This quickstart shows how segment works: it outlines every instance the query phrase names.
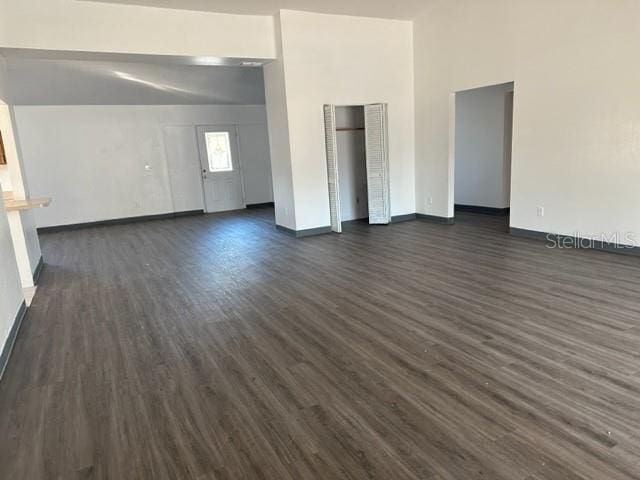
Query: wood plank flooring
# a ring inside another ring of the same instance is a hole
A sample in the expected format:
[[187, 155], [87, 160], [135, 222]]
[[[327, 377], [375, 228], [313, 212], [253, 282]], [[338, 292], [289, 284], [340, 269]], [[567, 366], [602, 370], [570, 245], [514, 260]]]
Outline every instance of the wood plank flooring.
[[274, 230], [271, 208], [243, 212], [94, 228], [43, 235], [42, 245], [47, 265], [0, 388], [0, 479], [355, 479], [500, 479], [517, 480], [640, 479], [640, 259], [600, 252], [546, 249], [545, 243], [508, 236], [499, 218], [462, 213], [453, 227], [416, 221], [388, 226], [349, 225], [344, 234], [295, 239]]

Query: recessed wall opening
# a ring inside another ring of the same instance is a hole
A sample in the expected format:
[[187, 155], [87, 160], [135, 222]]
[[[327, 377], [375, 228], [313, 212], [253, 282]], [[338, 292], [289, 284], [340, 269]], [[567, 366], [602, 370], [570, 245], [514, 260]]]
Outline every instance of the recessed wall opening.
[[511, 188], [511, 166], [514, 84], [511, 82], [456, 92], [455, 99], [454, 211], [456, 215], [462, 212], [476, 214], [488, 214], [503, 217], [507, 226], [510, 210]]

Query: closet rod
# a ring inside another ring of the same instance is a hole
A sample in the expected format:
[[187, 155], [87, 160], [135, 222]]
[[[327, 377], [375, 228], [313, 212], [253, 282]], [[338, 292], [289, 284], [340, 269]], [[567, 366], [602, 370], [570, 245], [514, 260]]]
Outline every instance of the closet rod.
[[356, 128], [336, 128], [336, 131], [362, 131], [366, 129], [363, 127], [358, 127]]

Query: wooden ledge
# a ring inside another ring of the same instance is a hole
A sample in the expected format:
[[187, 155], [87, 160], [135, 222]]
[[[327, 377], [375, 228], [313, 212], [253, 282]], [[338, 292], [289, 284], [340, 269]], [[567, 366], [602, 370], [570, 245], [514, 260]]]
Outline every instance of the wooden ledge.
[[7, 212], [14, 211], [27, 210], [29, 209], [40, 208], [48, 206], [51, 202], [51, 197], [42, 197], [40, 198], [34, 198], [21, 200], [17, 200], [13, 199], [5, 200], [5, 208]]

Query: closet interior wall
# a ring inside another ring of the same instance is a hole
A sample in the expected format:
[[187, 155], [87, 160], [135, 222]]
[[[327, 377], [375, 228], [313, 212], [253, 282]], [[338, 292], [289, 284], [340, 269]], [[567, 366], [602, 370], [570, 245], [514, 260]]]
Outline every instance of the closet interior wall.
[[341, 221], [348, 221], [368, 218], [367, 180], [364, 121], [364, 106], [342, 106], [336, 108], [336, 128], [340, 198]]

